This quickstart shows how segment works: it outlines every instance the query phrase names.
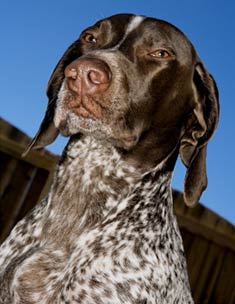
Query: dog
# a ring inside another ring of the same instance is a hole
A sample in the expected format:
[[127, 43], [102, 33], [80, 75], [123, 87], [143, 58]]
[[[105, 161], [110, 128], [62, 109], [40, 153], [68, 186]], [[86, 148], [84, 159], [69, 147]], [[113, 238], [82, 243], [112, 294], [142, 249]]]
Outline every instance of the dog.
[[41, 148], [53, 142], [59, 133], [70, 138], [58, 164], [48, 196], [18, 223], [1, 247], [0, 254], [0, 304], [66, 303], [113, 304], [193, 303], [189, 283], [182, 241], [173, 210], [171, 183], [172, 174], [178, 154], [187, 169], [184, 187], [184, 201], [189, 206], [195, 206], [207, 184], [206, 167], [206, 147], [218, 124], [219, 109], [217, 88], [214, 80], [201, 61], [193, 46], [184, 34], [174, 26], [162, 20], [129, 14], [120, 14], [102, 20], [82, 32], [81, 36], [67, 50], [57, 65], [49, 81], [47, 92], [49, 101], [46, 113], [38, 132], [27, 150]]

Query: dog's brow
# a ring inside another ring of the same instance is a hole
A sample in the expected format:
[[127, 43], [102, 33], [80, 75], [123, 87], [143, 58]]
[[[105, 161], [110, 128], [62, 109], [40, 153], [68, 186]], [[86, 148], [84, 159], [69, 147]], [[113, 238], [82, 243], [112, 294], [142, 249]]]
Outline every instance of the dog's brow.
[[146, 17], [140, 16], [136, 16], [134, 17], [133, 17], [128, 25], [124, 34], [122, 38], [118, 43], [118, 44], [113, 47], [112, 49], [118, 49], [120, 46], [125, 40], [130, 32], [131, 32], [135, 29], [142, 23], [145, 18]]
[[127, 29], [125, 35], [125, 36], [127, 35], [136, 28], [140, 25], [145, 18], [146, 17], [140, 16], [137, 16], [133, 17], [133, 18], [127, 27]]

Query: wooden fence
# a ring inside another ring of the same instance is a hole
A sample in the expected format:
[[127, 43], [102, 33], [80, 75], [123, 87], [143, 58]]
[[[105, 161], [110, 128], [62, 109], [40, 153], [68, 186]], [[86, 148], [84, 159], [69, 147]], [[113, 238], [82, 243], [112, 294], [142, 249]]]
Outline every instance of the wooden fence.
[[[187, 259], [190, 282], [194, 299], [196, 304], [235, 304], [235, 227], [231, 224], [201, 204], [192, 209], [186, 207], [181, 193], [174, 191], [174, 205], [182, 235]], [[16, 222], [24, 216], [42, 197], [46, 195], [50, 185], [53, 172], [58, 156], [52, 154], [45, 150], [30, 152], [26, 158], [22, 160], [21, 155], [30, 139], [20, 131], [5, 121], [0, 118], [0, 233], [0, 243], [5, 239]]]
[[25, 150], [25, 148], [30, 141], [29, 137], [2, 119], [0, 119], [0, 243], [4, 240], [11, 230], [15, 223], [19, 221], [35, 204], [38, 201], [47, 194], [52, 176], [54, 167], [57, 161], [58, 157], [44, 150], [41, 151], [31, 152], [23, 159], [20, 157]]

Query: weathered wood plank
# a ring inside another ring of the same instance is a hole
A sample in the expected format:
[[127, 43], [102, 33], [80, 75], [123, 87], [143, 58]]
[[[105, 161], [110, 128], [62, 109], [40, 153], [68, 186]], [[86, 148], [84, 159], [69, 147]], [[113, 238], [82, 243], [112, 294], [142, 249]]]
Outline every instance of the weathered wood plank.
[[26, 157], [22, 158], [22, 155], [26, 148], [25, 144], [17, 143], [16, 142], [1, 135], [0, 136], [0, 140], [1, 144], [0, 147], [0, 151], [1, 151], [17, 159], [20, 159], [36, 167], [48, 170], [51, 170], [55, 165], [58, 160], [58, 157], [48, 152], [43, 151], [45, 150], [39, 151], [30, 151], [30, 152]]

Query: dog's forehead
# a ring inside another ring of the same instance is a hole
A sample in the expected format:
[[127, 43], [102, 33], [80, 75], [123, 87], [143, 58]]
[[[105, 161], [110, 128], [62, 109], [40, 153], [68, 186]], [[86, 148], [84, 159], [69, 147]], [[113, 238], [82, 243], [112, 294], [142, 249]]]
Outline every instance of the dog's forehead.
[[[128, 27], [133, 27], [134, 29], [134, 24], [136, 24], [136, 26], [135, 27], [141, 23], [145, 18], [144, 16], [135, 15], [131, 14], [117, 14], [119, 15], [114, 15], [107, 18], [101, 20], [96, 23], [95, 24], [94, 26], [102, 27], [103, 25], [107, 27], [109, 27], [109, 25], [112, 29], [112, 31], [115, 31], [117, 33], [125, 33]], [[136, 21], [139, 20], [139, 22]]]
[[[157, 43], [162, 42], [166, 42], [180, 52], [184, 56], [189, 55], [188, 58], [194, 52], [194, 48], [184, 33], [175, 26], [163, 20], [147, 17], [139, 15], [127, 14], [118, 14], [102, 20], [96, 23], [95, 26], [103, 30], [109, 30], [115, 38], [115, 41], [118, 40], [118, 46], [131, 36], [135, 36], [135, 39], [144, 44], [149, 41], [153, 43]], [[118, 35], [119, 39], [116, 39]], [[135, 35], [131, 34], [135, 33]]]

